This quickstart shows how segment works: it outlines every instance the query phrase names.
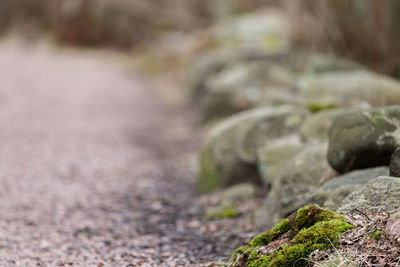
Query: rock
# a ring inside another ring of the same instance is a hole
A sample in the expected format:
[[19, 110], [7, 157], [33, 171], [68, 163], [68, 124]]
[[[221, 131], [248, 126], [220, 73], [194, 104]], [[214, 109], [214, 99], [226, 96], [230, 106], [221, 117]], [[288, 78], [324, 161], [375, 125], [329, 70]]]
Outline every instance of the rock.
[[202, 121], [221, 118], [243, 110], [258, 106], [273, 106], [287, 104], [306, 106], [331, 107], [330, 103], [324, 106], [319, 103], [308, 102], [306, 98], [299, 96], [294, 88], [299, 76], [305, 73], [319, 73], [331, 69], [348, 69], [354, 66], [351, 62], [317, 54], [300, 52], [292, 53], [268, 53], [262, 50], [237, 50], [235, 51], [220, 51], [206, 55], [197, 60], [190, 72], [189, 81], [192, 97], [200, 107]]
[[372, 180], [362, 187], [352, 193], [343, 200], [343, 204], [338, 210], [338, 212], [343, 213], [351, 213], [357, 210], [364, 212], [392, 212], [397, 211], [400, 207], [400, 179], [395, 177], [386, 176], [382, 176]]
[[369, 169], [353, 171], [341, 176], [335, 178], [329, 181], [316, 190], [309, 193], [306, 199], [303, 203], [303, 205], [312, 203], [331, 210], [337, 210], [341, 205], [344, 198], [354, 191], [358, 189], [367, 183], [371, 180], [379, 176], [383, 176], [388, 175], [389, 171], [387, 167], [379, 167], [375, 168], [369, 168]]
[[204, 54], [200, 57], [196, 58], [188, 72], [188, 87], [191, 98], [195, 100], [197, 98], [203, 94], [206, 89], [204, 84], [207, 78], [220, 70], [231, 61], [235, 61], [237, 58], [236, 54], [225, 51], [221, 51], [217, 50]]
[[225, 51], [218, 50], [201, 56], [192, 67], [189, 72], [188, 78], [190, 93], [192, 100], [199, 104], [200, 108], [202, 121], [224, 117], [232, 114], [258, 105], [261, 101], [265, 87], [268, 83], [280, 88], [285, 84], [286, 85], [293, 82], [287, 80], [293, 79], [290, 70], [273, 64], [278, 59], [284, 55], [266, 53], [265, 51], [240, 49], [241, 50]]
[[205, 87], [205, 83], [209, 77], [213, 75], [218, 73], [226, 67], [232, 64], [240, 62], [254, 61], [261, 60], [261, 61], [272, 58], [276, 55], [259, 50], [238, 49], [234, 50], [225, 50], [217, 49], [206, 53], [204, 53], [199, 56], [195, 58], [188, 72], [188, 86], [191, 96], [195, 101], [197, 97], [202, 95], [207, 90]]
[[274, 108], [274, 112], [267, 117], [265, 117], [260, 120], [253, 120], [249, 125], [247, 129], [240, 132], [238, 136], [238, 142], [236, 147], [236, 151], [240, 159], [244, 162], [255, 164], [257, 160], [257, 152], [261, 145], [267, 145], [274, 142], [275, 139], [290, 135], [298, 132], [302, 124], [308, 113], [305, 109], [299, 107], [287, 106], [282, 106]]
[[257, 164], [261, 179], [262, 179], [265, 185], [269, 185], [273, 182], [287, 162], [303, 149], [305, 145], [301, 143], [300, 139], [298, 135], [291, 135], [291, 136], [279, 138], [267, 145], [258, 150], [257, 157]]
[[284, 166], [282, 171], [272, 185], [270, 193], [266, 199], [261, 209], [256, 216], [256, 223], [261, 226], [269, 225], [290, 214], [299, 208], [306, 198], [308, 193], [318, 188], [324, 183], [332, 178], [334, 174], [328, 164], [325, 157], [327, 148], [326, 144], [315, 144], [309, 146], [297, 155]]
[[359, 105], [365, 102], [373, 106], [383, 106], [396, 104], [400, 102], [400, 83], [395, 79], [371, 72], [362, 70], [341, 70], [339, 71], [332, 71], [319, 74], [314, 74], [306, 75], [300, 78], [296, 86], [300, 94], [310, 102], [318, 102], [324, 104], [331, 104], [338, 107], [345, 106], [345, 107]]
[[[200, 154], [200, 165], [198, 179], [199, 192], [207, 193], [219, 188], [227, 187], [241, 182], [262, 183], [258, 175], [255, 160], [256, 149], [265, 143], [284, 134], [288, 134], [296, 130], [289, 120], [293, 114], [300, 114], [301, 111], [293, 107], [287, 106], [276, 108], [265, 107], [253, 109], [239, 113], [222, 122], [213, 129], [207, 137]], [[255, 150], [247, 153], [254, 153], [254, 162], [243, 162], [237, 151], [245, 145], [241, 142], [247, 142], [246, 137], [251, 135], [248, 131], [255, 131], [258, 133], [265, 133], [261, 136], [258, 136], [250, 148]], [[270, 124], [275, 127], [271, 133], [267, 133], [257, 130], [259, 124], [268, 129]]]
[[390, 106], [388, 107], [345, 113], [335, 118], [329, 133], [329, 139], [328, 160], [331, 166], [337, 171], [341, 173], [356, 169], [360, 169], [379, 166], [389, 166], [391, 155], [400, 144], [400, 133], [399, 129], [400, 123], [400, 106]]
[[327, 141], [328, 137], [329, 130], [335, 117], [344, 112], [344, 109], [334, 109], [332, 110], [328, 110], [319, 112], [308, 117], [304, 122], [300, 130], [302, 140], [306, 142], [311, 141]]
[[400, 177], [400, 147], [396, 149], [392, 155], [390, 163], [390, 176], [395, 177]]
[[217, 73], [208, 77], [205, 81], [205, 85], [207, 89], [207, 93], [201, 100], [200, 105], [200, 109], [202, 112], [202, 120], [208, 120], [214, 118], [222, 117], [251, 108], [257, 105], [262, 95], [262, 86], [261, 82], [267, 74], [267, 66], [266, 62], [256, 61], [245, 61], [231, 64]]
[[214, 36], [216, 41], [219, 46], [234, 48], [242, 47], [250, 49], [261, 49], [274, 52], [288, 50], [290, 46], [290, 27], [287, 18], [283, 12], [277, 9], [267, 9], [265, 10], [260, 10], [255, 13], [242, 15], [229, 18], [216, 25], [214, 29]]
[[328, 54], [314, 53], [308, 54], [310, 53], [305, 53], [305, 59], [303, 59], [304, 63], [298, 62], [303, 65], [300, 68], [305, 65], [304, 73], [313, 74], [320, 74], [328, 72], [339, 71], [347, 71], [360, 70], [365, 69], [365, 67], [353, 61], [347, 60], [349, 59], [340, 58], [335, 55]]
[[243, 110], [258, 106], [270, 104], [275, 104], [277, 101], [270, 100], [268, 95], [272, 92], [277, 92], [290, 96], [285, 99], [285, 104], [290, 103], [287, 99], [296, 99], [290, 91], [290, 87], [294, 83], [296, 76], [292, 71], [284, 66], [273, 62], [279, 56], [271, 56], [263, 60], [259, 59], [233, 62], [223, 68], [216, 73], [210, 75], [203, 81], [205, 90], [203, 95], [198, 100], [203, 121], [206, 121], [211, 119], [224, 117]]

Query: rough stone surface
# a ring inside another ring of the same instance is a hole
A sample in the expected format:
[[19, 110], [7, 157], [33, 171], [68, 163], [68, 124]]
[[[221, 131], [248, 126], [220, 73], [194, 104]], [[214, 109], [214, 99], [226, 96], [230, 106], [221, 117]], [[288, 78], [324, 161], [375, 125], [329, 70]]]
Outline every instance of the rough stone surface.
[[[200, 156], [200, 166], [198, 178], [198, 187], [201, 193], [207, 193], [219, 188], [223, 188], [238, 183], [246, 182], [261, 183], [257, 171], [256, 166], [243, 162], [239, 157], [237, 153], [237, 148], [243, 134], [241, 133], [247, 131], [256, 125], [270, 120], [271, 118], [288, 111], [288, 107], [274, 108], [265, 107], [250, 110], [239, 113], [222, 122], [212, 129], [205, 141]], [[260, 142], [258, 145], [262, 145]]]
[[203, 121], [215, 118], [222, 117], [259, 105], [263, 98], [264, 92], [271, 90], [287, 91], [291, 82], [293, 76], [287, 68], [276, 66], [269, 60], [252, 60], [233, 63], [227, 66], [219, 72], [209, 76], [205, 81], [205, 85], [207, 92], [200, 101], [200, 109]]
[[309, 193], [305, 201], [304, 200], [304, 205], [312, 203], [331, 210], [337, 210], [342, 204], [343, 199], [347, 196], [354, 191], [358, 189], [367, 183], [371, 180], [379, 176], [383, 176], [388, 175], [389, 171], [387, 167], [379, 167], [375, 168], [371, 168], [363, 170], [359, 170], [353, 171], [341, 176], [334, 178], [323, 185], [315, 191]]
[[304, 122], [302, 126], [300, 131], [302, 139], [306, 142], [311, 141], [326, 141], [328, 138], [328, 134], [334, 118], [344, 112], [344, 109], [335, 109], [329, 110], [319, 112], [308, 117]]
[[305, 118], [307, 117], [308, 113], [305, 109], [298, 107], [286, 106], [275, 107], [273, 113], [266, 117], [259, 120], [254, 120], [250, 122], [249, 127], [245, 130], [240, 132], [238, 138], [238, 142], [236, 147], [236, 151], [240, 159], [245, 162], [252, 164], [255, 164], [257, 159], [257, 150], [263, 145], [267, 145], [276, 139], [286, 135], [290, 135], [298, 132]]
[[276, 223], [280, 219], [291, 214], [291, 213], [299, 208], [306, 198], [307, 193], [316, 189], [333, 177], [332, 171], [327, 162], [325, 157], [327, 148], [326, 144], [315, 144], [308, 147], [297, 155], [285, 165], [279, 176], [272, 185], [271, 191], [265, 201], [263, 207], [258, 214], [256, 219], [258, 225], [268, 225]]
[[292, 136], [284, 137], [280, 138], [269, 144], [263, 147], [258, 151], [257, 160], [257, 164], [261, 179], [263, 180], [264, 184], [269, 185], [273, 182], [287, 162], [303, 149], [305, 145], [301, 143], [300, 139], [298, 135], [290, 135]]
[[390, 167], [390, 176], [395, 177], [400, 177], [400, 147], [394, 151], [394, 152], [391, 158]]
[[338, 212], [345, 213], [351, 213], [357, 210], [365, 212], [376, 212], [383, 211], [392, 212], [398, 210], [400, 207], [400, 179], [395, 177], [386, 176], [382, 176], [372, 180], [362, 187], [352, 193], [343, 200], [343, 204], [338, 210]]
[[225, 50], [217, 49], [217, 50], [203, 54], [195, 59], [188, 72], [188, 87], [190, 95], [193, 101], [198, 101], [200, 97], [204, 95], [208, 92], [208, 88], [206, 86], [207, 80], [214, 75], [216, 75], [227, 67], [233, 64], [243, 63], [257, 61], [269, 61], [276, 56], [258, 49], [252, 50], [245, 49]]
[[347, 107], [357, 105], [364, 102], [368, 103], [373, 106], [381, 106], [397, 104], [400, 100], [400, 83], [396, 80], [389, 77], [377, 74], [372, 72], [361, 70], [355, 70], [351, 71], [348, 70], [344, 71], [337, 71], [327, 72], [316, 75], [312, 74], [303, 76], [297, 83], [297, 87], [301, 95], [305, 96], [310, 102], [329, 103], [339, 107], [343, 106]]
[[382, 108], [344, 113], [336, 118], [333, 123], [329, 133], [329, 139], [328, 160], [331, 166], [340, 173], [343, 173], [351, 170], [379, 166], [389, 166], [391, 155], [400, 144], [400, 106], [390, 106]]

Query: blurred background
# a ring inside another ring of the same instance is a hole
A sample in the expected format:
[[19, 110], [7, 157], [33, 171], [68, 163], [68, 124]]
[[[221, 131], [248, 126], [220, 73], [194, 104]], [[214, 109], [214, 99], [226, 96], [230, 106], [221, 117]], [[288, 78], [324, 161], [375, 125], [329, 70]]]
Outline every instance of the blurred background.
[[35, 0], [2, 0], [0, 6], [0, 30], [3, 35], [11, 31], [17, 31], [27, 38], [36, 38], [46, 35], [55, 41], [65, 44], [85, 46], [105, 46], [121, 49], [127, 49], [157, 40], [167, 32], [176, 31], [187, 33], [206, 29], [216, 21], [225, 18], [229, 15], [239, 15], [268, 6], [278, 7], [285, 12], [290, 20], [294, 20], [292, 37], [296, 44], [320, 51], [334, 52], [340, 55], [354, 59], [378, 71], [396, 76], [400, 75], [398, 62], [399, 44], [399, 4], [396, 0], [375, 1], [371, 0], [325, 1], [312, 0], [290, 1], [256, 0], [218, 0], [214, 1], [182, 0], [161, 1], [157, 0], [139, 1], [118, 0], [114, 1], [100, 0]]

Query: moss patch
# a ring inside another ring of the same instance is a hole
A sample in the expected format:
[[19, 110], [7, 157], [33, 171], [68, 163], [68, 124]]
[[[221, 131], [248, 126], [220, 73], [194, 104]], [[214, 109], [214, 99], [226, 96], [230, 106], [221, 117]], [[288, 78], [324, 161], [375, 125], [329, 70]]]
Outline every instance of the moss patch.
[[370, 238], [375, 240], [379, 239], [380, 235], [381, 237], [382, 231], [380, 230], [378, 230], [374, 232], [369, 235]]
[[313, 205], [308, 205], [302, 208], [301, 208], [297, 211], [297, 215], [295, 219], [294, 226], [299, 232], [302, 228], [307, 228], [313, 225], [318, 222], [323, 221], [327, 221], [335, 219], [343, 220], [343, 216], [333, 211], [325, 209], [321, 209], [319, 206]]
[[336, 108], [336, 105], [331, 103], [325, 104], [327, 103], [312, 102], [307, 104], [307, 108], [312, 114], [317, 113], [321, 111], [332, 109]]
[[290, 224], [288, 220], [289, 219], [284, 219], [282, 220], [276, 224], [274, 228], [267, 232], [262, 233], [258, 235], [251, 240], [249, 244], [252, 247], [257, 247], [265, 245], [276, 239], [283, 234], [289, 231], [290, 229]]
[[211, 152], [207, 147], [203, 147], [203, 148], [200, 153], [200, 168], [198, 176], [198, 188], [199, 192], [203, 194], [208, 193], [214, 190], [219, 187], [220, 181], [220, 176], [218, 175], [216, 167], [214, 162], [212, 158]]
[[240, 215], [235, 209], [232, 205], [227, 205], [229, 206], [224, 207], [221, 211], [209, 214], [206, 217], [209, 219], [215, 219], [232, 218], [239, 217]]
[[[287, 219], [281, 220], [274, 228], [267, 232], [259, 234], [250, 241], [249, 244], [235, 251], [232, 257], [230, 266], [266, 267], [279, 266], [306, 266], [308, 263], [308, 258], [311, 253], [316, 250], [327, 250], [337, 246], [340, 234], [354, 228], [352, 225], [346, 222], [342, 215], [332, 211], [321, 208], [315, 205], [308, 205], [298, 210], [295, 217], [290, 221]], [[288, 245], [282, 245], [272, 250], [272, 252], [266, 254], [262, 251], [270, 251], [272, 249], [263, 250], [263, 247], [267, 246], [272, 242], [281, 238], [286, 238], [291, 236], [293, 237]]]
[[337, 245], [338, 244], [339, 234], [347, 231], [354, 227], [342, 219], [332, 219], [327, 221], [321, 221], [316, 223], [312, 226], [308, 228], [305, 228], [298, 233], [293, 239], [292, 242], [295, 244], [303, 244], [308, 245], [317, 244], [321, 244], [321, 248], [325, 250]]

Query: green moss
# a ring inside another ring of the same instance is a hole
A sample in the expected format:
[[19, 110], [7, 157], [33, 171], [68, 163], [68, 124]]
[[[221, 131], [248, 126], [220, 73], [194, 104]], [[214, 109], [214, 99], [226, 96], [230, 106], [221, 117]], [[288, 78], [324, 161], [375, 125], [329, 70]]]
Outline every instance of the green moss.
[[318, 222], [322, 221], [326, 221], [334, 219], [338, 219], [343, 220], [343, 216], [333, 211], [327, 210], [328, 209], [323, 209], [316, 205], [307, 205], [297, 211], [297, 215], [295, 219], [295, 225], [294, 225], [297, 230], [300, 230], [304, 228], [307, 228], [313, 225]]
[[207, 215], [206, 217], [209, 219], [215, 219], [232, 218], [239, 217], [240, 215], [235, 209], [232, 205], [227, 205], [229, 206], [224, 207], [221, 211]]
[[336, 105], [331, 103], [325, 104], [327, 103], [312, 102], [307, 104], [307, 109], [312, 113], [317, 113], [324, 110], [327, 110], [336, 108]]
[[312, 252], [320, 248], [319, 244], [308, 245], [300, 244], [294, 245], [287, 245], [282, 248], [271, 255], [269, 261], [268, 265], [264, 266], [279, 266], [283, 267], [302, 266], [307, 266], [308, 262], [307, 258]]
[[380, 235], [381, 237], [382, 231], [380, 230], [378, 230], [374, 232], [369, 235], [370, 238], [375, 240], [379, 239]]
[[[343, 216], [335, 212], [323, 209], [315, 205], [308, 205], [298, 210], [295, 219], [291, 219], [292, 223], [287, 219], [281, 220], [274, 228], [267, 232], [258, 235], [250, 241], [248, 245], [236, 250], [231, 266], [265, 267], [280, 266], [306, 266], [308, 263], [308, 258], [311, 253], [316, 250], [327, 250], [337, 246], [340, 234], [354, 228], [352, 225], [346, 222]], [[276, 239], [289, 232], [294, 235], [293, 239], [286, 245], [279, 247], [273, 252], [269, 254], [262, 254], [262, 250], [257, 250], [258, 247], [265, 246]]]
[[346, 222], [342, 219], [333, 219], [328, 221], [322, 221], [315, 223], [312, 227], [302, 229], [293, 239], [292, 242], [295, 244], [303, 244], [308, 245], [317, 244], [321, 244], [321, 248], [325, 250], [337, 245], [340, 234], [346, 231], [354, 228], [352, 225]]
[[316, 244], [308, 246], [301, 244], [294, 245], [286, 245], [280, 248], [273, 253], [268, 255], [263, 255], [255, 250], [250, 252], [247, 260], [247, 267], [271, 267], [280, 266], [284, 267], [301, 266], [306, 266], [308, 263], [307, 257], [315, 250], [320, 249], [321, 245], [320, 244]]
[[281, 221], [276, 224], [274, 228], [267, 232], [261, 233], [256, 236], [250, 241], [248, 245], [239, 248], [233, 253], [232, 258], [233, 259], [238, 259], [239, 256], [245, 253], [250, 253], [249, 258], [251, 258], [250, 255], [254, 255], [254, 248], [267, 245], [268, 244], [278, 238], [282, 235], [290, 230], [290, 224], [288, 219], [282, 219]]
[[216, 167], [211, 155], [211, 151], [206, 147], [203, 147], [203, 148], [200, 153], [200, 168], [198, 176], [198, 189], [200, 193], [208, 193], [214, 190], [219, 187], [220, 179], [219, 175], [218, 175]]
[[252, 247], [256, 247], [263, 246], [268, 244], [272, 241], [276, 239], [283, 234], [290, 230], [290, 224], [288, 220], [289, 219], [284, 219], [282, 220], [276, 224], [274, 228], [267, 232], [262, 233], [258, 235], [251, 240], [249, 244]]

